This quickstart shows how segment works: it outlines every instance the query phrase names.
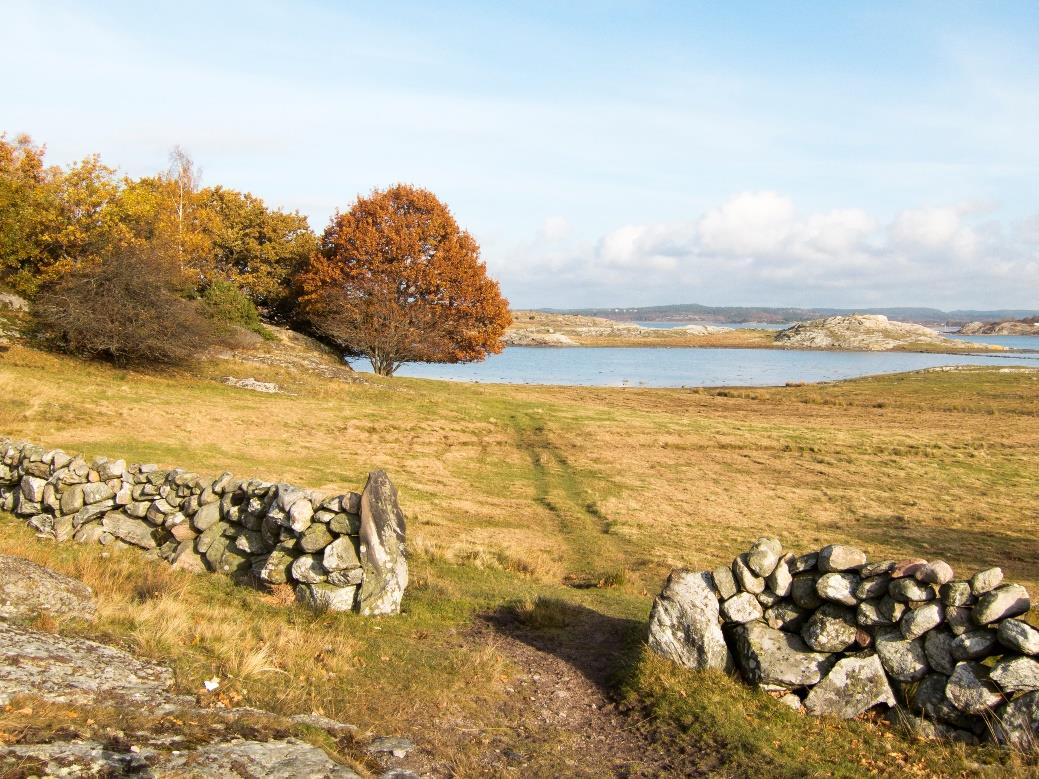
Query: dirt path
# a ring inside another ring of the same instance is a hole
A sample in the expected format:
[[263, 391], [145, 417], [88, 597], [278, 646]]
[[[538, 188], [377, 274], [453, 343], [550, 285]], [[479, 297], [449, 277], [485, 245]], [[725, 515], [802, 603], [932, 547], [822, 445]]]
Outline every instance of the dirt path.
[[547, 608], [566, 624], [559, 629], [530, 629], [513, 612], [505, 611], [490, 616], [474, 630], [473, 639], [490, 642], [519, 671], [510, 683], [494, 717], [510, 724], [491, 739], [485, 754], [489, 775], [595, 777], [672, 777], [700, 775], [692, 761], [653, 742], [638, 713], [620, 709], [611, 691], [611, 682], [628, 661], [635, 626], [629, 621], [606, 617], [588, 609], [553, 601]]

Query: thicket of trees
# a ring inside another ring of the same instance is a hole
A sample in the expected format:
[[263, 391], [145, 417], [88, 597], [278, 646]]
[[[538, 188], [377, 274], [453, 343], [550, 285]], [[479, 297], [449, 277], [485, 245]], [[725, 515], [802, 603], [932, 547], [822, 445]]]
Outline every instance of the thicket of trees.
[[[220, 186], [201, 187], [199, 171], [186, 153], [175, 148], [167, 171], [136, 179], [120, 175], [95, 155], [63, 168], [46, 164], [46, 150], [27, 136], [0, 136], [0, 284], [32, 300], [43, 337], [56, 348], [122, 363], [179, 363], [227, 334], [205, 322], [234, 325], [262, 332], [259, 313], [308, 330], [341, 348], [346, 357], [369, 357], [376, 372], [389, 376], [405, 361], [471, 362], [499, 350], [510, 315], [496, 283], [487, 277], [476, 241], [459, 227], [446, 207], [430, 192], [401, 184], [359, 199], [348, 212], [335, 216], [319, 241], [303, 215], [270, 208], [258, 197]], [[163, 337], [177, 345], [160, 345]]]

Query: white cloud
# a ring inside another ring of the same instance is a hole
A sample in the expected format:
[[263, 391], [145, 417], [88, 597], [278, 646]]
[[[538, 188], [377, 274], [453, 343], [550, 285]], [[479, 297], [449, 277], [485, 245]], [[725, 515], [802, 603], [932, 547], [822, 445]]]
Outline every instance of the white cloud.
[[[776, 192], [746, 192], [679, 223], [625, 225], [611, 231], [595, 242], [568, 246], [566, 251], [541, 252], [537, 241], [522, 250], [521, 305], [629, 305], [671, 302], [700, 302], [709, 304], [810, 305], [928, 305], [940, 307], [1035, 307], [1034, 292], [1039, 286], [1039, 215], [1011, 225], [978, 219], [984, 210], [975, 205], [929, 206], [904, 210], [884, 221], [857, 207], [800, 214], [792, 199]], [[500, 265], [507, 293], [516, 277], [518, 254]]]

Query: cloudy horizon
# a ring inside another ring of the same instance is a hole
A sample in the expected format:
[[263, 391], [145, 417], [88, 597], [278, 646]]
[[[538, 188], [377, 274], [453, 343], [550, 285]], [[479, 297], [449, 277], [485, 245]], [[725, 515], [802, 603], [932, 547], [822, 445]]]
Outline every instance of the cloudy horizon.
[[129, 176], [145, 175], [163, 167], [170, 146], [182, 144], [203, 168], [203, 182], [251, 191], [271, 204], [304, 212], [319, 232], [333, 211], [373, 188], [404, 180], [435, 191], [481, 244], [487, 265], [515, 307], [609, 307], [678, 304], [832, 307], [1038, 308], [1039, 298], [1039, 100], [1037, 96], [1039, 7], [1030, 3], [882, 3], [856, 8], [809, 2], [794, 12], [762, 2], [738, 5], [625, 3], [524, 6], [522, 11], [453, 2], [434, 9], [407, 3], [389, 13], [375, 4], [304, 3], [292, 6], [158, 4], [145, 15], [128, 3], [2, 3], [9, 34], [0, 61], [13, 78], [0, 108], [0, 131], [28, 133], [48, 146], [50, 161], [65, 164], [94, 152]]

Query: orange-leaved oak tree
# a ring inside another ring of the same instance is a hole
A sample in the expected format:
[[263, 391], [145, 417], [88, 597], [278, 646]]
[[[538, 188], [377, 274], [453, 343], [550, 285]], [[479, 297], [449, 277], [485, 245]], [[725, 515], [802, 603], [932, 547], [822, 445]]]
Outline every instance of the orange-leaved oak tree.
[[508, 305], [480, 259], [478, 244], [469, 233], [461, 230], [448, 208], [430, 191], [399, 183], [387, 189], [358, 199], [348, 212], [335, 214], [322, 237], [319, 248], [296, 278], [302, 315], [315, 331], [342, 349], [348, 357], [368, 357], [375, 373], [389, 377], [405, 362], [471, 362], [502, 351], [504, 333], [511, 321]]

